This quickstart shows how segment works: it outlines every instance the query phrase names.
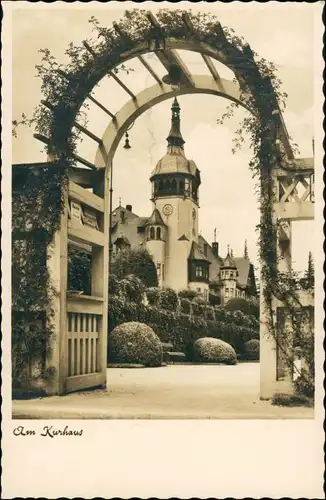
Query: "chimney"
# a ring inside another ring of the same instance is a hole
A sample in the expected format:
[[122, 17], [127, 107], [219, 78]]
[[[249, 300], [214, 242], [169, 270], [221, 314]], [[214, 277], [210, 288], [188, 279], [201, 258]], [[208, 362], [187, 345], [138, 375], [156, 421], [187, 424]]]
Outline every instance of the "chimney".
[[212, 252], [215, 257], [219, 257], [218, 256], [219, 245], [218, 242], [213, 242], [212, 245]]
[[126, 210], [130, 212], [132, 212], [132, 205], [126, 205]]
[[208, 244], [206, 243], [204, 243], [203, 250], [205, 257], [207, 257]]

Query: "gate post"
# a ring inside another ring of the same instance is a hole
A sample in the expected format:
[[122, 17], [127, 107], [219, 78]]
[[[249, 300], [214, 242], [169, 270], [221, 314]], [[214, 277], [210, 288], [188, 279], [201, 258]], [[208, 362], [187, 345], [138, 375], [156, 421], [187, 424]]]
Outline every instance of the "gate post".
[[51, 347], [46, 361], [46, 365], [55, 369], [53, 378], [47, 389], [48, 394], [65, 394], [65, 383], [67, 376], [67, 292], [68, 248], [68, 195], [66, 187], [63, 194], [64, 198], [64, 207], [61, 215], [60, 228], [54, 235], [53, 239], [47, 250], [47, 265], [50, 279], [53, 285], [55, 293], [52, 299], [52, 305], [53, 317], [46, 320], [52, 322], [54, 329], [54, 335], [51, 341]]
[[109, 269], [109, 232], [111, 229], [109, 226], [110, 198], [112, 194], [110, 191], [110, 177], [112, 174], [112, 166], [110, 163], [106, 168], [99, 171], [102, 177], [94, 187], [94, 193], [104, 199], [104, 211], [102, 219], [102, 227], [100, 227], [104, 234], [104, 246], [101, 248], [93, 248], [92, 257], [92, 295], [98, 295], [103, 297], [102, 333], [100, 347], [100, 364], [104, 382], [101, 387], [106, 387], [107, 373], [107, 349], [108, 327], [108, 291]]

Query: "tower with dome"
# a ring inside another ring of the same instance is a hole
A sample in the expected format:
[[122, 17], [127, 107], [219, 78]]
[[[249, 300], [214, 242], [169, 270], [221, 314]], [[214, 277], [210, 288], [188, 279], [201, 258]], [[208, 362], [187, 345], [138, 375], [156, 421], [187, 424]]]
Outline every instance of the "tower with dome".
[[167, 139], [167, 152], [157, 163], [150, 177], [152, 189], [152, 214], [148, 217], [140, 217], [133, 212], [131, 205], [117, 207], [112, 214], [111, 230], [114, 253], [127, 248], [141, 246], [147, 248], [157, 268], [159, 287], [168, 287], [178, 291], [187, 289], [196, 291], [208, 300], [209, 294], [215, 296], [217, 302], [224, 303], [231, 297], [241, 297], [254, 296], [256, 292], [253, 266], [249, 261], [246, 245], [244, 257], [232, 257], [229, 250], [225, 260], [219, 256], [218, 245], [216, 241], [210, 245], [199, 233], [199, 190], [201, 182], [200, 172], [194, 161], [186, 157], [183, 138], [180, 125], [180, 105], [175, 97], [172, 106], [171, 127]]

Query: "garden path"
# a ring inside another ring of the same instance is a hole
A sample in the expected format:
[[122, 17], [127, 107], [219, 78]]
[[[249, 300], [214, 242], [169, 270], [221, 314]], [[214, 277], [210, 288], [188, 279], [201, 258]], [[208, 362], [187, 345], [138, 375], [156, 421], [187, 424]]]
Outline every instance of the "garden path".
[[158, 368], [108, 368], [108, 390], [97, 390], [31, 400], [13, 401], [13, 418], [59, 419], [301, 419], [314, 418], [314, 409], [300, 407], [292, 408], [274, 407], [269, 401], [259, 401], [259, 363], [241, 363], [235, 366], [213, 365], [170, 365]]

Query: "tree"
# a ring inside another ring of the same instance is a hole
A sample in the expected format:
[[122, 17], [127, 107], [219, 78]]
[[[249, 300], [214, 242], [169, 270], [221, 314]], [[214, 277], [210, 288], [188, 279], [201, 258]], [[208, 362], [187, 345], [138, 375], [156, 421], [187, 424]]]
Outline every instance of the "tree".
[[301, 281], [301, 285], [302, 285], [304, 289], [313, 291], [314, 287], [314, 264], [311, 251], [310, 253], [309, 251], [308, 261], [308, 265], [307, 269], [304, 274], [303, 280]]
[[119, 253], [112, 264], [111, 272], [119, 279], [121, 279], [131, 274], [136, 276], [141, 279], [141, 280], [146, 287], [158, 287], [158, 281], [156, 267], [151, 256], [147, 250], [141, 248], [139, 249], [129, 249], [121, 251]]
[[257, 301], [244, 299], [245, 298], [233, 298], [228, 301], [225, 306], [225, 309], [229, 311], [240, 311], [247, 315], [252, 315], [259, 319], [259, 306]]

